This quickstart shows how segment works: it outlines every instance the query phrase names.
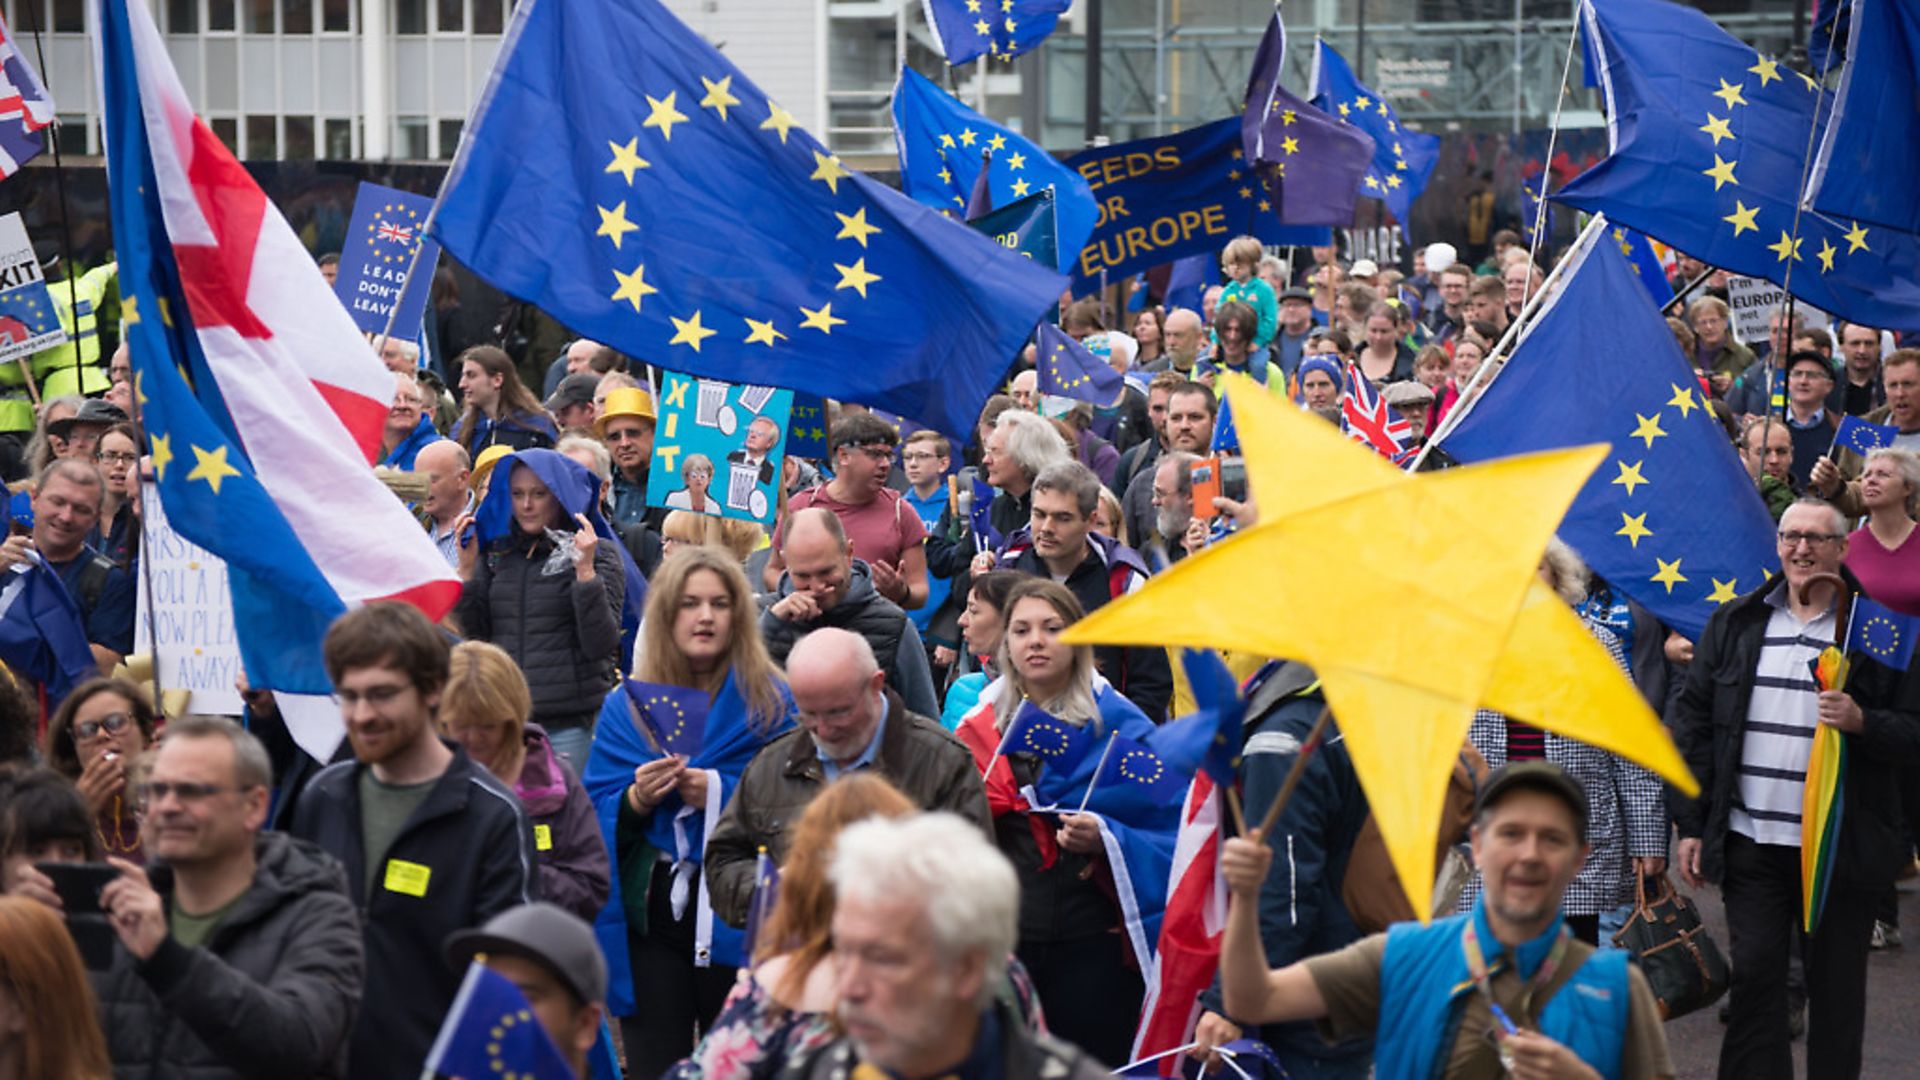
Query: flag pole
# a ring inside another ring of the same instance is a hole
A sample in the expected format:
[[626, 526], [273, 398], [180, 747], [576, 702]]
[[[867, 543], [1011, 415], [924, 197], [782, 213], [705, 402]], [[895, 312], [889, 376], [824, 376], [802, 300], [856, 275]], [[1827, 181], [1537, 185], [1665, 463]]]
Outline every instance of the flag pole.
[[[76, 394], [84, 394], [84, 380], [82, 374], [82, 351], [77, 284], [65, 181], [66, 177], [60, 143], [61, 125], [57, 117], [48, 129], [47, 139], [52, 153], [55, 175], [56, 198], [59, 207], [61, 258], [69, 292], [69, 310], [74, 329], [71, 339]], [[27, 5], [39, 69], [44, 79], [47, 71], [40, 21], [40, 5], [35, 3]], [[37, 412], [41, 403], [29, 365], [29, 354], [18, 358], [30, 399]], [[95, 313], [96, 355], [99, 348], [99, 314]]]
[[1520, 327], [1554, 291], [1554, 287], [1569, 265], [1582, 261], [1590, 244], [1605, 224], [1604, 215], [1593, 215], [1577, 239], [1569, 256], [1556, 265], [1543, 282], [1541, 289], [1533, 293], [1517, 318], [1513, 320], [1461, 392], [1461, 403], [1448, 413], [1438, 430], [1431, 435], [1405, 471], [1417, 472], [1430, 453], [1464, 418], [1478, 399], [1470, 396], [1484, 382], [1490, 382], [1497, 362], [1516, 345]]
[[[1797, 246], [1800, 240], [1799, 227], [1808, 195], [1806, 187], [1814, 157], [1814, 149], [1819, 131], [1819, 97], [1825, 93], [1824, 86], [1834, 50], [1830, 46], [1825, 53], [1804, 150], [1790, 235], [1789, 254], [1796, 256], [1786, 260], [1786, 267], [1781, 285], [1786, 298], [1786, 351], [1791, 354], [1795, 315], [1795, 297], [1791, 290], [1794, 264], [1798, 261]], [[1770, 336], [1768, 353], [1764, 363], [1765, 384], [1771, 397], [1773, 373], [1781, 358], [1775, 355]], [[1791, 406], [1789, 398], [1784, 402], [1787, 419], [1791, 421]], [[1833, 462], [1831, 445], [1825, 458]], [[1769, 416], [1771, 412], [1771, 399], [1766, 405]], [[1841, 478], [1844, 490], [1845, 476]]]
[[1303, 776], [1305, 767], [1313, 754], [1322, 743], [1331, 721], [1330, 702], [1324, 704], [1306, 739], [1302, 744], [1275, 798], [1258, 826], [1247, 838], [1257, 843], [1262, 842], [1267, 834], [1276, 824]]
[[1103, 751], [1082, 801], [1076, 813], [1085, 813], [1093, 792], [1097, 787], [1107, 761], [1116, 743], [1118, 731], [1116, 730], [1109, 735], [1106, 747]]
[[[1580, 18], [1577, 10], [1571, 33], [1546, 153], [1540, 178], [1540, 189], [1536, 202], [1532, 242], [1529, 253], [1530, 266], [1537, 266], [1539, 250], [1543, 240], [1547, 213], [1547, 198], [1553, 159], [1570, 81], [1571, 64], [1578, 49]], [[1530, 272], [1523, 287], [1523, 314], [1527, 310], [1532, 276]], [[1518, 70], [1518, 25], [1516, 21], [1516, 74]], [[1519, 121], [1518, 94], [1516, 92], [1516, 134]]]

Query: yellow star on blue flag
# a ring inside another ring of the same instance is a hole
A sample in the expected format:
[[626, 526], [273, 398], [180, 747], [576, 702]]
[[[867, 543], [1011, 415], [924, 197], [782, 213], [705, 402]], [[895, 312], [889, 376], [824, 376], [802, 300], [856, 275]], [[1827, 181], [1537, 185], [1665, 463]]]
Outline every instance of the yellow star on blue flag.
[[730, 382], [777, 386], [882, 407], [952, 434], [969, 433], [980, 407], [1065, 280], [850, 168], [724, 57], [655, 0], [610, 4], [522, 0], [492, 79], [444, 187], [432, 230], [450, 252], [490, 282], [586, 335], [671, 370]]

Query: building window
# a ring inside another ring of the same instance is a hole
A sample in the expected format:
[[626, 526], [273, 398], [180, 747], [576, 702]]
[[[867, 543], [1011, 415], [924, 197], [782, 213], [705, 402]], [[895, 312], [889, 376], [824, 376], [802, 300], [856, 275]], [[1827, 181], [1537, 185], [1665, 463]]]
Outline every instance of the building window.
[[329, 118], [324, 121], [325, 155], [327, 160], [349, 160], [353, 158], [352, 135], [352, 120], [339, 118]]
[[464, 124], [464, 119], [441, 119], [439, 123], [439, 157], [444, 160], [452, 159], [458, 147]]
[[284, 117], [285, 140], [283, 157], [289, 160], [311, 160], [315, 158], [314, 121], [310, 116], [289, 116]]
[[352, 30], [351, 20], [352, 0], [322, 0], [323, 29], [328, 32], [346, 32]]
[[275, 0], [244, 0], [245, 31], [249, 33], [272, 34], [275, 28], [275, 14], [276, 4]]
[[199, 32], [199, 7], [198, 0], [168, 0], [165, 11], [168, 32], [178, 34], [189, 34]]
[[437, 0], [438, 31], [445, 33], [460, 32], [464, 26], [464, 0]]
[[236, 28], [234, 0], [208, 0], [208, 13], [207, 26], [210, 31], [232, 31]]
[[397, 0], [394, 6], [395, 33], [405, 35], [425, 34], [427, 30], [427, 0]]
[[85, 32], [85, 0], [53, 0], [53, 31], [58, 32]]
[[499, 34], [503, 32], [504, 24], [504, 0], [473, 0], [473, 34]]
[[424, 117], [404, 117], [397, 120], [398, 138], [394, 149], [396, 158], [406, 160], [427, 160], [431, 158], [429, 143], [429, 123]]
[[236, 119], [231, 117], [217, 117], [209, 120], [209, 125], [212, 131], [221, 141], [229, 151], [237, 157], [239, 153], [239, 148]]
[[279, 152], [275, 116], [251, 115], [245, 119], [245, 156], [247, 160], [274, 160], [280, 157]]
[[308, 34], [312, 32], [313, 7], [312, 0], [282, 0], [281, 7], [282, 31], [287, 34]]

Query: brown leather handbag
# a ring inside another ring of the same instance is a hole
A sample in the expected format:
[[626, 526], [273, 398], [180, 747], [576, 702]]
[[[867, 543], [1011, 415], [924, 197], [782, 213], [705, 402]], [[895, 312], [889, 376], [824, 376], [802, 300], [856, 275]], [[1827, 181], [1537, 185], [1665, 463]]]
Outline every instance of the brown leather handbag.
[[1631, 953], [1647, 979], [1665, 1021], [1714, 1004], [1727, 990], [1729, 983], [1729, 967], [1722, 953], [1702, 923], [1697, 909], [1690, 899], [1677, 893], [1666, 875], [1659, 876], [1659, 894], [1649, 898], [1644, 877], [1636, 882], [1636, 908], [1623, 928], [1613, 936], [1613, 942]]

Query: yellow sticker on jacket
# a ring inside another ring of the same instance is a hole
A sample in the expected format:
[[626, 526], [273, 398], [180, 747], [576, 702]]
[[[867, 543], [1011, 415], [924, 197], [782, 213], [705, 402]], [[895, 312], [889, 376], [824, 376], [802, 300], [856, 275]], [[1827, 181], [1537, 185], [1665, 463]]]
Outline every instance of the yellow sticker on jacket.
[[553, 846], [551, 828], [548, 824], [534, 824], [533, 831], [537, 851], [550, 851]]
[[427, 893], [431, 871], [429, 866], [398, 859], [389, 859], [384, 878], [384, 889], [422, 899]]

